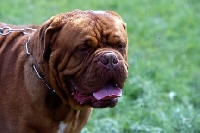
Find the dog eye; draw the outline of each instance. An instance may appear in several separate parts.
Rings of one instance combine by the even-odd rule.
[[[125,48],[125,44],[121,42],[119,43],[118,43],[117,47],[119,51],[123,51]]]
[[[88,54],[90,50],[91,49],[87,46],[85,45],[81,45],[77,48],[76,52],[79,54]]]
[[[81,52],[87,52],[89,50],[87,49],[89,48],[85,47],[78,50]]]

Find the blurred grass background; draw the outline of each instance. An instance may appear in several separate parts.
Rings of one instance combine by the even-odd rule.
[[[0,21],[5,23],[18,24],[41,24],[52,16],[62,12],[70,11],[75,9],[88,10],[113,10],[119,13],[127,24],[128,28],[129,42],[129,77],[124,88],[123,95],[115,109],[94,109],[87,125],[82,131],[82,133],[200,133],[200,4],[199,0],[161,0],[157,1],[153,0],[100,0],[96,1],[92,0],[59,0],[55,1],[33,0],[1,0],[0,5]]]

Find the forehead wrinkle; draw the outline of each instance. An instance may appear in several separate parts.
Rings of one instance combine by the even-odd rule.
[[[120,35],[122,31],[118,30],[121,28],[122,24],[122,20],[116,16],[108,12],[104,11],[85,11],[81,13],[78,10],[76,13],[68,15],[64,18],[69,19],[70,17],[71,23],[76,24],[76,25],[80,30],[81,31],[86,33],[86,34],[91,36],[91,38],[96,37],[96,40],[94,41],[97,45],[101,45],[101,44],[104,39],[104,42],[107,41],[109,34],[113,33]],[[88,43],[91,44],[93,43]],[[113,36],[112,34],[111,36]],[[92,38],[91,40],[93,40]],[[92,31],[94,32],[91,32]]]
[[[118,37],[122,35],[124,31],[119,30],[124,28],[122,28],[123,26],[121,22],[122,21],[114,17],[105,17],[107,18],[103,17],[103,18],[97,16],[95,28],[96,30],[96,34],[98,34],[99,41],[103,41],[101,42],[106,43],[110,37],[114,37],[118,36]]]

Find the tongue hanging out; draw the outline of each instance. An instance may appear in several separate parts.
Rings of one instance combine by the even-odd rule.
[[[93,93],[93,96],[98,100],[107,100],[116,98],[122,96],[122,90],[118,87],[112,84],[108,83],[104,85],[101,89],[96,92]]]

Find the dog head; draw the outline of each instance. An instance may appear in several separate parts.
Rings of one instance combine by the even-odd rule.
[[[50,84],[62,100],[74,108],[79,109],[86,107],[102,108],[107,107],[114,107],[117,103],[118,99],[122,94],[122,89],[128,75],[127,52],[128,43],[126,30],[126,26],[119,15],[113,12],[107,11],[85,11],[75,10],[75,11],[58,15],[53,17],[41,26],[38,32],[39,36],[40,50],[37,55],[36,54],[38,62],[48,62],[49,68],[49,76]]]

